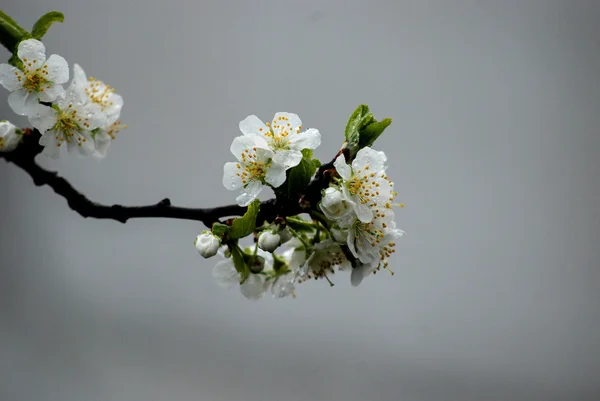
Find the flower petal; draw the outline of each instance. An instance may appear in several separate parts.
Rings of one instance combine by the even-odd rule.
[[[264,149],[268,151],[268,146],[265,140],[261,137],[255,134],[250,134],[243,136],[239,136],[234,139],[230,148],[230,150],[237,159],[241,161],[241,156],[243,152],[247,149],[251,149],[255,147]],[[268,158],[272,156],[272,152],[269,150]]]
[[[339,155],[334,162],[334,167],[335,167],[338,174],[345,180],[349,180],[351,177],[352,171],[350,167],[346,162],[345,158],[343,154]]]
[[[373,220],[373,213],[370,207],[366,204],[362,203],[360,199],[359,199],[357,195],[353,196],[354,206],[355,211],[358,218],[361,222],[368,223]]]
[[[31,115],[36,106],[39,104],[36,93],[30,93],[24,89],[20,89],[11,93],[8,98],[8,102],[10,106],[15,113],[19,115]]]
[[[273,162],[280,164],[286,167],[286,168],[290,168],[298,165],[302,159],[303,155],[299,150],[281,150],[274,153],[273,158]]]
[[[276,135],[280,135],[284,132],[288,132],[290,136],[295,133],[299,132],[300,128],[302,124],[300,119],[297,115],[293,113],[283,112],[277,112],[274,117],[271,124],[271,127]]]
[[[236,270],[234,265],[232,259],[226,259],[221,261],[220,261],[214,266],[213,271],[213,277],[219,286],[225,288],[229,288],[234,285],[239,284],[240,279],[240,275]]]
[[[75,134],[67,143],[67,149],[69,153],[74,153],[78,156],[84,156],[93,155],[95,148],[94,141],[88,131],[82,130]]]
[[[57,112],[53,108],[37,103],[32,109],[32,111],[28,118],[30,123],[38,130],[43,133],[52,128],[56,124],[57,120]]]
[[[43,154],[54,159],[58,159],[60,155],[61,144],[56,138],[57,135],[55,131],[48,131],[40,137],[39,144],[44,147],[42,154]]]
[[[272,163],[270,167],[266,170],[265,181],[269,184],[275,188],[279,187],[285,182],[286,178],[286,170],[285,166],[276,163]]]
[[[48,73],[46,78],[56,84],[62,84],[67,82],[69,78],[69,69],[67,61],[61,56],[54,54],[52,54],[44,64],[45,69]]]
[[[6,89],[10,91],[14,91],[22,87],[22,83],[18,80],[18,76],[22,76],[22,73],[16,68],[8,64],[0,64],[0,84]]]
[[[236,198],[237,204],[240,206],[248,206],[258,195],[262,190],[264,186],[261,182],[257,181],[251,181],[243,190],[241,195]]]
[[[65,96],[65,91],[62,85],[49,84],[49,85],[45,87],[43,92],[38,92],[39,100],[45,102],[52,102],[58,98],[61,97],[61,98]]]
[[[94,145],[95,149],[94,156],[98,159],[103,159],[106,155],[109,148],[112,142],[112,137],[108,133],[108,132],[104,130],[99,130],[94,136]]]
[[[26,70],[33,70],[37,69],[43,65],[46,59],[45,52],[45,48],[44,44],[40,41],[33,39],[29,39],[23,41],[19,43],[18,48],[17,55],[23,62],[25,66]]]
[[[247,299],[256,300],[260,299],[264,295],[266,288],[265,284],[262,277],[257,274],[250,274],[244,282],[244,283],[240,285],[240,291]]]
[[[239,174],[241,170],[241,166],[240,163],[232,162],[227,162],[224,166],[223,184],[226,189],[231,190],[236,190],[242,187],[242,182],[241,178]]]
[[[357,155],[352,164],[352,168],[355,172],[362,171],[368,166],[371,172],[379,172],[385,170],[386,166],[385,165],[387,158],[384,152],[380,151],[376,151],[369,147],[364,147],[358,151]]]
[[[316,149],[321,143],[321,135],[317,129],[312,128],[303,132],[291,135],[290,146],[294,149],[302,150],[303,149]]]
[[[255,115],[251,115],[242,120],[239,124],[239,129],[244,135],[253,134],[264,136],[265,133],[269,133],[270,129]]]

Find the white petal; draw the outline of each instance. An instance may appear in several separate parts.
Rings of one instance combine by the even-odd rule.
[[[44,148],[42,154],[43,154],[54,159],[58,159],[60,155],[60,148],[61,150],[60,143],[56,139],[56,133],[53,131],[48,131],[43,135],[42,135],[39,142]]]
[[[101,110],[100,106],[96,104],[86,104],[88,105],[78,107],[77,109],[80,116],[81,115],[86,116],[88,125],[84,128],[88,130],[93,130],[97,128],[108,127],[106,116]]]
[[[380,151],[376,151],[369,147],[365,147],[358,151],[357,155],[352,164],[352,168],[355,172],[359,171],[363,171],[366,166],[369,166],[370,171],[375,172],[379,172],[385,170],[385,165],[387,158],[384,152]]]
[[[226,189],[231,190],[236,190],[242,187],[242,181],[240,176],[238,176],[242,168],[238,168],[239,163],[233,162],[225,163],[224,167],[223,184]]]
[[[262,190],[264,186],[261,182],[257,181],[252,181],[242,190],[242,194],[236,198],[237,204],[240,206],[248,206],[258,195]]]
[[[334,166],[339,175],[345,180],[349,180],[351,178],[351,174],[352,172],[350,166],[347,165],[343,154],[339,155],[334,162]]]
[[[273,119],[272,124],[281,124],[285,125],[290,124],[290,128],[294,131],[302,125],[302,123],[298,115],[293,113],[283,112],[279,112],[275,114]],[[278,119],[282,116],[282,120]],[[285,124],[282,122],[285,121]]]
[[[94,135],[94,145],[95,149],[94,156],[98,159],[103,159],[106,155],[109,148],[112,142],[112,138],[107,131],[101,130]]]
[[[20,89],[11,93],[8,98],[8,102],[10,106],[15,113],[19,115],[31,115],[37,104],[39,104],[36,93],[30,93],[24,89]]]
[[[17,78],[17,76],[22,76],[22,73],[16,68],[8,64],[0,64],[0,84],[6,89],[10,91],[14,91],[22,87],[21,82]]]
[[[52,128],[56,124],[57,120],[57,112],[52,108],[38,103],[32,108],[32,112],[28,118],[30,123],[38,130],[43,133]]]
[[[369,206],[365,204],[363,204],[357,196],[354,196],[354,208],[356,213],[359,220],[365,223],[371,222],[373,219],[373,213]]]
[[[48,72],[47,79],[57,84],[62,84],[67,82],[69,78],[69,69],[67,61],[61,56],[53,54],[48,59],[44,65],[45,68]]]
[[[214,266],[213,271],[213,276],[215,280],[218,285],[225,288],[229,288],[234,285],[239,284],[240,279],[240,275],[236,270],[234,265],[232,259],[227,259],[220,261]]]
[[[356,231],[353,226],[350,226],[349,230],[348,228],[347,243],[348,247],[354,257],[358,258],[358,254],[357,250],[355,246],[356,236]]]
[[[26,70],[33,70],[37,69],[43,65],[46,59],[45,52],[45,47],[43,43],[37,40],[33,39],[29,39],[19,43],[17,55],[23,61],[26,66]],[[31,67],[28,63],[32,63]]]
[[[303,132],[290,134],[291,137],[290,142],[290,146],[294,149],[302,150],[303,149],[316,149],[321,143],[321,135],[317,129],[312,128]]]
[[[364,277],[363,273],[362,264],[358,266],[353,268],[351,274],[351,282],[352,286],[358,286],[362,281]]]
[[[295,277],[295,273],[289,273],[278,277],[271,287],[271,292],[274,298],[280,298],[288,296],[292,294],[295,288],[294,284]]]
[[[256,300],[260,299],[264,294],[266,289],[264,283],[263,279],[260,275],[256,274],[250,274],[243,284],[241,284],[240,289],[242,293],[247,299]]]
[[[230,150],[237,159],[241,161],[241,154],[247,149],[251,149],[255,147],[259,148],[268,149],[268,144],[260,136],[253,134],[248,134],[248,135],[236,137],[233,141]],[[271,153],[269,153],[269,157],[273,156],[271,151]]]
[[[269,184],[275,188],[279,187],[285,182],[286,178],[286,168],[282,165],[276,163],[272,163],[270,167],[266,170],[265,181]]]
[[[45,102],[51,102],[55,101],[59,96],[61,98],[65,96],[65,92],[64,88],[60,85],[49,84],[42,92],[38,92],[39,100]]]
[[[299,150],[283,150],[279,151],[276,151],[273,157],[273,162],[280,164],[286,167],[286,168],[290,168],[298,165],[302,159],[303,155]]]
[[[123,107],[123,99],[120,95],[116,94],[112,94],[109,99],[109,105],[105,107],[104,111],[107,117],[107,121],[109,125],[113,123],[119,119],[122,107]]]
[[[79,65],[75,63],[72,68],[73,70],[73,78],[72,82],[76,83],[78,85],[87,85],[88,81],[86,74],[80,65]]]
[[[258,117],[254,115],[250,115],[239,123],[239,129],[244,135],[253,134],[264,136],[264,134],[270,132],[270,130]]]
[[[86,131],[79,131],[67,144],[67,149],[70,153],[74,153],[78,156],[84,156],[93,155],[95,148],[93,139],[90,134]]]
[[[0,121],[0,152],[9,152],[14,150],[18,145],[23,136],[17,134],[15,125],[7,121]]]

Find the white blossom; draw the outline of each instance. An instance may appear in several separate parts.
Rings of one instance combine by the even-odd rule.
[[[12,93],[8,96],[8,103],[15,113],[21,115],[31,115],[39,101],[46,102],[53,102],[66,94],[62,86],[69,78],[69,69],[66,60],[58,55],[51,55],[46,61],[45,47],[42,42],[34,39],[29,39],[20,42],[17,49],[17,55],[22,63],[23,71],[8,64],[0,64],[0,84]]]
[[[334,274],[336,270],[346,270],[351,268],[351,264],[346,257],[338,243],[330,239],[327,239],[316,244],[313,252],[309,257],[301,270],[299,275],[302,280],[314,277],[319,278],[327,277],[328,274]]]
[[[354,202],[348,199],[340,189],[334,186],[330,186],[323,191],[321,201],[319,207],[327,218],[331,220],[338,220],[343,218],[354,211]]]
[[[275,251],[280,244],[281,240],[281,236],[277,233],[270,230],[265,230],[260,233],[258,237],[258,244],[259,248],[267,252],[271,252]]]
[[[261,299],[269,289],[272,282],[267,280],[273,271],[273,257],[271,253],[265,252],[257,248],[257,254],[260,258],[260,263],[263,265],[260,273],[249,273],[243,283],[240,283],[242,276],[236,269],[232,258],[230,257],[218,262],[213,269],[213,276],[218,285],[225,288],[229,288],[235,285],[239,285],[240,291],[246,298],[254,300]],[[252,253],[252,250],[246,250]]]
[[[295,286],[294,284],[299,277],[302,266],[305,264],[306,258],[306,254],[303,244],[295,237],[284,245],[287,249],[281,253],[280,258],[285,263],[285,272],[277,274],[271,286],[271,292],[274,298],[281,298],[294,294]]]
[[[72,85],[83,104],[95,104],[99,106],[102,114],[105,116],[105,123],[92,132],[95,148],[94,156],[100,159],[104,158],[111,143],[116,137],[117,133],[126,126],[121,124],[120,117],[121,110],[123,106],[123,99],[120,95],[116,94],[114,89],[103,82],[91,77],[88,78],[80,65],[74,63],[73,68],[73,80]]]
[[[18,145],[22,138],[22,132],[13,124],[8,121],[0,121],[0,152],[8,152],[12,151],[17,148]]]
[[[284,166],[287,169],[295,166],[299,164],[302,158],[302,149],[315,149],[321,144],[321,137],[319,131],[312,128],[302,132],[302,124],[300,119],[296,114],[284,112],[276,113],[271,123],[264,123],[256,115],[251,115],[239,123],[239,127],[242,133],[249,136],[258,135],[264,139],[273,153],[273,161]]]
[[[350,201],[359,220],[363,222],[370,222],[373,218],[373,213],[371,209],[379,205],[384,205],[389,202],[392,196],[393,188],[392,183],[388,178],[385,172],[387,158],[383,152],[374,150],[369,147],[365,147],[359,150],[351,166],[348,165],[343,154],[337,157],[333,165],[342,179],[341,189],[343,194],[344,199]]]
[[[201,256],[205,258],[208,258],[216,255],[221,245],[221,239],[209,232],[203,232],[202,234],[198,235],[195,244],[196,247]]]
[[[61,148],[65,143],[69,152],[74,152],[82,156],[94,154],[95,148],[92,134],[93,130],[106,124],[106,118],[99,105],[91,103],[82,103],[79,97],[76,86],[72,84],[67,91],[64,99],[60,98],[51,107],[40,104],[35,105],[32,112],[29,116],[30,123],[42,133],[39,143],[44,147],[43,153],[53,158],[59,158]]]
[[[233,154],[238,160],[238,162],[227,162],[224,167],[223,185],[230,190],[236,190],[241,189],[241,194],[236,199],[239,206],[248,206],[258,195],[267,183],[275,188],[279,187],[286,180],[285,167],[272,161],[273,153],[268,147],[265,140],[261,137],[257,135],[238,136],[234,139],[230,149]]]

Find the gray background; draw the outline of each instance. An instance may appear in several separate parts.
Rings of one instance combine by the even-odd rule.
[[[394,124],[376,145],[390,156],[390,170],[406,208],[397,212],[398,225],[407,231],[392,262],[397,275],[379,274],[353,289],[347,276],[336,275],[334,289],[321,282],[301,285],[297,299],[246,301],[238,291],[218,289],[211,276],[212,261],[199,258],[192,243],[202,226],[188,221],[142,220],[125,224],[82,219],[48,188],[35,188],[30,178],[13,166],[1,162],[0,400],[178,400],[600,400],[599,190],[600,110],[600,3],[593,1],[239,1],[7,0],[1,7],[26,27],[51,8],[65,12],[66,24],[54,26],[44,40],[48,49],[116,87],[126,100],[122,116],[130,128],[114,143],[104,163],[67,157],[55,162],[41,158],[43,165],[57,170],[91,198],[105,203],[148,204],[168,196],[178,205],[209,206],[234,202],[235,195],[221,187],[222,165],[233,157],[228,150],[240,120],[251,113],[267,119],[278,111],[298,112],[306,127],[318,127],[324,138],[316,156],[327,160],[338,150],[346,118],[359,103],[368,103],[377,117],[393,116]],[[4,100],[0,117],[14,118]]]

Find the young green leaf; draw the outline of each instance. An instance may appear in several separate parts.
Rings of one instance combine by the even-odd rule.
[[[386,118],[380,122],[375,121],[371,123],[362,129],[359,134],[359,149],[367,146],[371,146],[375,141],[392,122],[392,118]]]
[[[289,170],[289,174],[286,181],[287,195],[288,199],[295,199],[301,195],[306,189],[317,168],[312,157],[312,150],[308,149],[302,150],[303,157],[300,163],[296,166]]]
[[[237,239],[245,237],[251,234],[255,230],[256,224],[256,220],[259,212],[260,206],[260,200],[254,200],[248,207],[247,211],[242,217],[234,219],[232,223],[231,227],[229,231],[229,239]]]
[[[34,25],[31,33],[32,37],[39,40],[44,36],[52,24],[56,22],[64,22],[64,15],[57,11],[52,11],[39,18],[37,22]]]
[[[231,256],[234,263],[234,266],[237,272],[241,274],[240,285],[246,280],[250,273],[245,261],[244,256],[242,251],[236,243],[235,245],[230,247],[231,251]]]

